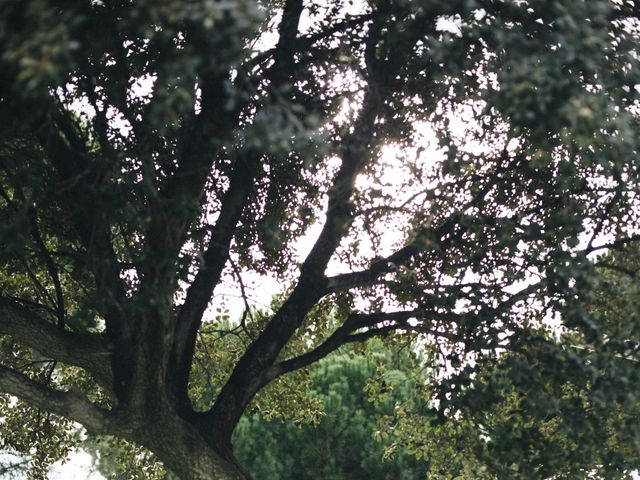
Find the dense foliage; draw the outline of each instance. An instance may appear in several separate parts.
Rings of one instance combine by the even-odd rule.
[[[640,401],[634,384],[638,382],[638,366],[640,262],[639,250],[636,245],[618,254],[607,254],[596,259],[595,264],[605,269],[603,275],[597,276],[588,307],[592,321],[591,339],[570,330],[536,331],[530,333],[520,347],[484,364],[476,381],[454,403],[457,416],[433,424],[415,412],[402,413],[396,419],[395,430],[402,443],[419,456],[432,460],[431,474],[437,478],[576,478],[635,478],[632,472],[640,466],[639,431]]]
[[[308,409],[309,366],[343,346],[381,337],[398,348],[412,342],[423,356],[428,412],[395,411],[387,423],[440,477],[536,478],[627,475],[637,464],[638,338],[636,268],[625,256],[637,249],[640,177],[638,151],[640,11],[633,0],[372,0],[363,2],[122,0],[0,0],[0,384],[4,448],[33,454],[33,477],[43,477],[47,463],[65,456],[77,437],[72,421],[82,425],[93,435],[107,435],[148,450],[183,479],[241,479],[249,477],[234,453],[231,438],[245,411],[298,412]],[[259,315],[251,284],[279,287],[277,302]],[[229,289],[235,288],[244,308],[238,318],[230,318]]]

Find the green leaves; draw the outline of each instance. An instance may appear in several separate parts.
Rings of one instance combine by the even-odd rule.
[[[389,428],[390,421],[386,416],[393,416],[396,408],[408,408],[416,385],[407,370],[414,371],[411,356],[408,352],[395,353],[378,342],[370,344],[366,351],[356,354],[349,348],[320,362],[312,369],[309,395],[322,403],[322,414],[314,418],[302,410],[292,422],[270,419],[259,413],[247,416],[241,421],[235,436],[236,450],[254,476],[266,479],[311,479],[321,475],[325,478],[338,480],[347,477],[355,479],[394,477],[402,479],[423,478],[426,465],[411,458],[401,444],[396,444],[397,437]],[[375,389],[381,376],[390,387],[383,393]]]
[[[561,309],[566,330],[547,328],[511,338],[510,350],[487,358],[475,366],[475,373],[469,387],[457,392],[438,407],[447,413],[447,419],[436,430],[460,432],[448,438],[463,453],[461,463],[474,471],[480,468],[494,478],[515,478],[527,471],[528,478],[584,478],[585,474],[599,478],[632,478],[631,473],[639,464],[637,419],[640,413],[637,388],[637,352],[635,348],[638,324],[635,311],[627,310],[637,303],[637,279],[634,275],[636,268],[637,246],[633,245],[623,255],[605,255],[610,266],[619,265],[623,270],[596,271],[584,268],[578,275],[586,275],[590,288],[583,282],[578,282],[577,296],[567,298]],[[449,469],[453,467],[434,456],[434,467]],[[406,426],[410,439],[414,435]]]

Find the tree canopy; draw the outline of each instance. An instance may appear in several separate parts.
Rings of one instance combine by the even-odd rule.
[[[639,199],[638,119],[640,14],[634,0],[371,0],[367,1],[129,0],[0,0],[0,349],[0,386],[5,448],[36,451],[35,473],[67,451],[75,421],[94,435],[109,435],[145,447],[182,479],[248,479],[233,450],[231,437],[243,414],[264,404],[274,411],[304,409],[309,397],[299,393],[310,381],[306,368],[343,346],[382,337],[395,346],[417,345],[428,373],[428,407],[414,422],[400,410],[389,421],[444,479],[456,470],[470,478],[543,478],[594,475],[625,476],[638,464],[637,398],[638,327],[637,262]],[[268,310],[258,309],[246,284],[252,280],[280,286],[278,299]],[[230,320],[222,300],[229,285],[236,285],[245,313]],[[458,442],[451,456],[432,442],[439,436]]]

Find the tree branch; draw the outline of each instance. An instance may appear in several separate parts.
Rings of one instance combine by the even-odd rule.
[[[304,354],[277,363],[270,367],[265,375],[270,381],[279,376],[307,366],[323,358],[343,345],[356,342],[362,342],[377,336],[384,336],[396,330],[405,330],[441,338],[445,338],[453,342],[459,341],[460,337],[454,333],[431,328],[435,320],[444,320],[450,325],[457,324],[462,325],[473,316],[480,314],[466,313],[441,312],[434,309],[435,303],[430,307],[424,306],[420,308],[390,312],[352,313],[339,328],[322,343],[312,350]],[[514,306],[517,302],[526,298],[542,288],[544,280],[530,285],[513,294],[495,307],[485,307],[492,312],[494,317]],[[415,324],[407,323],[411,318],[421,322]],[[358,332],[361,328],[366,330]]]
[[[353,207],[351,203],[356,178],[371,158],[378,142],[375,134],[377,117],[383,110],[385,99],[394,84],[397,70],[401,68],[403,55],[410,55],[411,47],[388,59],[378,58],[377,45],[384,32],[383,25],[388,19],[384,11],[379,15],[375,15],[365,40],[365,61],[368,84],[360,112],[351,132],[343,139],[340,154],[342,163],[328,192],[328,204],[325,223],[318,238],[301,267],[298,282],[291,294],[258,337],[246,351],[237,364],[211,410],[207,415],[210,423],[225,437],[229,437],[239,418],[253,396],[270,381],[268,372],[283,348],[303,322],[308,312],[329,291],[324,273],[328,263],[353,221]]]
[[[42,354],[60,362],[80,367],[92,374],[98,384],[108,393],[112,395],[113,389],[113,377],[110,362],[112,351],[112,346],[105,336],[96,334],[81,334],[64,331],[36,315],[31,311],[15,302],[4,297],[0,297],[0,334],[9,335],[19,343],[34,349]]]
[[[606,243],[599,245],[591,245],[584,249],[579,252],[584,254],[588,254],[599,251],[604,250],[612,249],[613,250],[618,250],[633,242],[640,241],[640,234],[634,234],[624,238],[620,238],[608,243]]]
[[[486,183],[473,197],[470,201],[454,212],[438,226],[428,226],[421,229],[412,241],[387,257],[376,260],[366,269],[337,275],[326,279],[329,292],[338,292],[375,283],[382,275],[395,271],[398,267],[407,263],[418,253],[423,251],[431,245],[439,249],[443,249],[448,246],[454,241],[455,237],[451,235],[454,227],[458,226],[462,213],[483,201],[486,195],[497,183],[500,174],[514,168],[516,161],[515,159],[502,166],[498,165],[493,175],[492,180]],[[501,155],[506,155],[506,149]]]
[[[56,295],[56,300],[55,304],[58,320],[57,324],[59,328],[64,328],[66,312],[64,297],[58,269],[39,231],[36,215],[34,210],[30,207],[28,214],[31,225],[32,235],[39,250],[39,254],[43,259],[47,268],[50,277],[54,284]]]
[[[154,289],[158,284],[167,286],[167,280],[175,276],[175,265],[188,228],[198,215],[201,198],[214,160],[224,142],[228,139],[235,116],[232,112],[224,111],[226,101],[225,76],[219,75],[202,87],[207,93],[207,108],[185,126],[180,143],[179,160],[177,170],[168,178],[159,191],[150,196],[150,222],[144,236],[145,240],[143,268],[143,288]],[[168,288],[165,294],[171,297],[174,291]]]
[[[221,275],[228,258],[231,242],[235,233],[235,229],[252,188],[260,157],[256,152],[245,159],[238,159],[230,180],[230,185],[222,200],[222,206],[206,250],[203,255],[200,267],[192,283],[187,290],[185,301],[180,310],[175,327],[169,373],[170,388],[175,399],[183,409],[188,409],[190,404],[187,395],[187,385],[197,334],[202,321],[202,317],[208,305],[215,286],[219,283]]]
[[[350,141],[345,142],[342,165],[335,178],[333,186],[330,190],[328,206],[325,223],[317,240],[301,267],[301,271],[297,286],[263,331],[247,350],[237,364],[209,414],[210,420],[223,435],[229,436],[249,401],[269,380],[266,375],[267,369],[272,365],[282,348],[289,340],[315,303],[327,293],[324,271],[332,255],[351,224],[352,218],[350,198],[353,192],[355,179],[369,157],[369,151],[365,147],[371,134],[374,123],[377,100],[370,91],[366,96],[364,105]]]
[[[187,384],[198,331],[215,286],[219,283],[223,268],[226,264],[236,227],[253,186],[253,182],[262,156],[260,152],[250,152],[247,156],[237,159],[230,181],[230,185],[223,198],[220,213],[212,232],[207,249],[203,255],[203,261],[195,278],[188,290],[175,327],[173,347],[170,361],[172,366],[169,370],[171,394],[181,411],[189,412],[191,408],[187,393]],[[294,51],[293,46],[298,30],[298,24],[303,7],[302,0],[289,0],[285,3],[282,21],[279,28],[280,37],[276,47],[275,64],[278,68],[269,77],[273,89],[281,88],[294,73]]]
[[[56,170],[60,181],[58,187],[65,212],[70,215],[81,242],[86,250],[87,264],[103,297],[110,300],[102,312],[105,318],[108,332],[115,339],[121,337],[126,326],[121,314],[121,304],[125,296],[125,288],[120,276],[120,271],[110,238],[107,214],[104,208],[100,208],[101,202],[97,200],[95,192],[97,185],[104,181],[95,166],[89,163],[84,140],[66,111],[61,107],[53,107],[59,109],[52,113],[52,118],[39,133],[40,142]]]
[[[439,227],[434,229],[426,228],[419,232],[414,240],[390,255],[375,261],[368,268],[363,270],[336,275],[327,279],[327,287],[330,292],[337,292],[371,284],[375,282],[380,276],[394,271],[411,260],[413,256],[422,251],[432,243],[439,248],[443,248],[448,242],[441,238],[452,231],[450,230],[459,222],[459,213],[456,212],[445,222]]]
[[[439,316],[438,314],[420,309],[415,310],[388,312],[380,312],[365,314],[352,314],[347,319],[337,330],[322,343],[312,350],[306,353],[275,364],[268,370],[267,377],[271,380],[282,375],[307,366],[323,358],[347,343],[360,342],[376,336],[381,336],[400,329],[408,329],[435,336],[449,338],[454,338],[450,334],[431,329],[421,325],[419,329],[406,323],[410,319],[422,319]],[[380,327],[374,326],[383,322],[394,322]],[[368,329],[359,333],[352,333],[364,327]]]
[[[339,22],[335,23],[320,31],[304,36],[298,37],[295,42],[291,44],[298,51],[302,52],[307,51],[317,42],[331,37],[343,31],[348,31],[349,28],[362,27],[368,21],[372,19],[372,14],[364,14],[351,16]],[[247,60],[241,67],[244,72],[249,72],[254,68],[264,63],[269,59],[274,57],[277,47],[268,50],[259,52]],[[273,69],[273,64],[269,69]]]
[[[92,403],[83,396],[74,392],[65,392],[52,389],[30,379],[26,376],[9,368],[0,366],[0,391],[17,397],[46,411],[68,418],[81,424],[91,433],[98,434],[106,431],[109,419],[109,414]]]
[[[329,261],[353,221],[351,198],[354,191],[356,178],[371,157],[376,141],[374,137],[375,122],[382,103],[382,86],[376,81],[375,74],[379,71],[375,54],[369,52],[366,62],[370,72],[369,83],[358,118],[351,134],[344,140],[341,152],[342,163],[328,192],[328,204],[325,223],[319,236],[301,267],[298,282],[293,291],[259,336],[250,346],[237,364],[208,415],[209,421],[223,436],[229,437],[239,418],[253,396],[269,381],[268,372],[282,349],[302,323],[310,310],[327,292],[324,272]],[[375,44],[382,27],[374,24],[367,40],[367,49],[371,51],[371,44]]]

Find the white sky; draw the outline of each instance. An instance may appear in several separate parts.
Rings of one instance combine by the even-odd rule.
[[[92,463],[92,456],[82,450],[76,450],[70,454],[67,461],[63,464],[58,462],[52,466],[49,472],[49,480],[101,480],[105,478],[98,472],[93,470]]]

